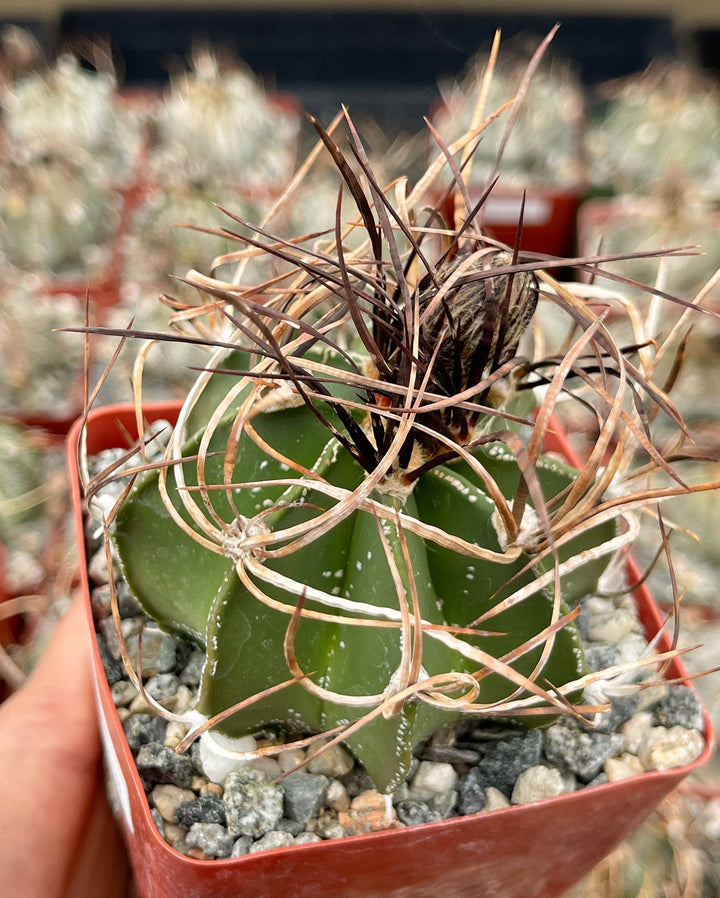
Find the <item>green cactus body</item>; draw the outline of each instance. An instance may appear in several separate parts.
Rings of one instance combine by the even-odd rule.
[[[496,506],[467,462],[457,461],[425,472],[402,503],[376,489],[370,497],[377,505],[356,507],[306,546],[262,563],[275,579],[262,584],[246,567],[245,576],[270,599],[288,607],[283,611],[260,600],[242,581],[236,557],[204,547],[178,528],[162,501],[156,469],[141,476],[116,519],[114,537],[127,581],[147,611],[163,628],[194,638],[207,652],[197,709],[209,717],[289,678],[283,644],[293,608],[302,594],[305,609],[324,612],[326,619],[300,618],[294,644],[298,664],[313,682],[339,696],[335,701],[296,682],[236,712],[218,727],[226,735],[237,736],[277,726],[290,733],[323,732],[371,713],[390,691],[402,658],[398,582],[407,596],[416,595],[422,622],[422,678],[449,672],[479,673],[484,666],[466,645],[500,660],[552,623],[552,592],[543,589],[481,624],[490,634],[451,633],[446,627],[467,627],[551,564],[546,559],[524,571],[531,558],[523,553],[501,563],[462,554],[416,532],[414,521],[433,526],[498,554],[502,552],[492,518]],[[245,432],[241,434],[232,481],[245,487],[210,492],[215,513],[230,527],[237,514],[260,522],[269,531],[285,530],[321,516],[338,501],[305,478],[301,485],[251,485],[255,482],[296,478],[298,473],[262,450]],[[393,790],[408,772],[413,746],[440,727],[462,716],[462,711],[413,698],[374,716],[345,740],[381,790]],[[361,485],[367,475],[305,404],[255,414],[251,424],[266,442],[334,487],[349,491]],[[585,672],[577,630],[571,625],[558,630],[539,680],[560,687]],[[521,478],[514,457],[494,444],[474,453],[509,497]],[[491,711],[492,703],[527,694],[508,673],[480,675],[478,705]],[[204,476],[206,484],[223,484],[223,454],[235,419],[232,410],[216,428],[210,443]],[[553,460],[540,459],[537,475],[548,503],[573,480],[574,470]],[[592,590],[601,569],[592,561],[562,580],[566,605]],[[196,455],[213,398],[224,375],[215,375],[209,383],[207,406],[197,406],[190,418],[196,433],[182,450],[187,458]],[[615,525],[609,522],[580,535],[560,549],[560,560],[615,536]],[[512,668],[530,677],[542,653],[540,645],[514,659]],[[197,464],[190,460],[184,463],[186,484],[197,484]],[[182,506],[171,475],[167,487],[175,508]],[[386,621],[386,626],[355,626],[347,619]],[[366,697],[358,705],[341,697]]]

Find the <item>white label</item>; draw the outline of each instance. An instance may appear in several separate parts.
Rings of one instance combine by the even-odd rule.
[[[134,826],[131,811],[128,789],[108,726],[100,698],[97,674],[93,666],[95,691],[101,740],[104,752],[106,773],[108,782],[108,796],[114,813],[121,818],[130,833],[134,833]]]

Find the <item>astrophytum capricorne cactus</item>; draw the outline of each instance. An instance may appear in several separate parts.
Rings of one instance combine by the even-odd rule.
[[[422,205],[404,181],[396,185],[397,209],[375,182],[360,141],[349,123],[358,176],[328,134],[317,128],[355,201],[368,239],[360,250],[344,252],[339,210],[331,248],[283,241],[257,227],[238,256],[263,249],[283,267],[277,278],[254,290],[206,277],[190,278],[203,291],[205,312],[222,323],[222,336],[196,338],[217,350],[187,397],[162,462],[145,465],[117,512],[112,534],[126,580],[147,612],[164,628],[191,637],[207,651],[196,710],[228,737],[271,730],[292,739],[319,732],[346,743],[381,790],[392,790],[408,771],[413,747],[438,728],[461,717],[502,715],[533,723],[572,709],[588,679],[574,618],[578,599],[593,591],[608,558],[629,541],[629,527],[617,527],[624,505],[599,504],[621,463],[610,441],[620,418],[641,446],[648,443],[625,407],[631,380],[670,413],[669,405],[622,355],[599,317],[541,270],[547,264],[499,247],[474,227],[472,213],[458,231],[418,223]],[[578,472],[540,453],[554,403],[570,374],[589,385],[599,371],[597,391],[606,415],[586,471]],[[577,326],[576,341],[559,357],[527,363],[519,351],[542,287]],[[544,388],[536,419],[533,385]]]

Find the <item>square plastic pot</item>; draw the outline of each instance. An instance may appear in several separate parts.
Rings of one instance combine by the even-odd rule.
[[[709,758],[713,743],[711,723],[705,714],[705,750],[693,765],[673,770],[652,772],[533,803],[405,828],[265,851],[228,860],[195,860],[179,854],[161,838],[152,821],[148,804],[107,685],[95,640],[85,556],[83,502],[77,464],[83,421],[76,422],[68,437],[68,450],[82,582],[85,590],[87,622],[93,645],[94,676],[108,771],[114,800],[131,857],[141,898],[277,898],[286,894],[298,898],[478,898],[491,895],[506,898],[557,898],[581,879],[618,844],[640,826],[657,805],[689,773]],[[133,406],[104,407],[89,414],[85,436],[88,454],[127,444],[127,434],[136,434]],[[649,636],[661,629],[662,616],[649,593],[642,587],[636,594],[640,616]],[[179,404],[149,404],[144,409],[147,420],[176,419]],[[688,677],[677,659],[669,666],[668,677]],[[663,634],[658,649],[667,651],[670,640]],[[561,449],[562,438],[557,436],[550,448]]]
[[[496,188],[485,201],[481,218],[483,230],[487,235],[510,246],[515,246],[521,211],[523,211],[523,220],[520,249],[526,252],[540,253],[565,259],[574,255],[578,212],[585,193],[584,188],[579,186],[575,189],[563,189],[550,187],[530,186],[526,193],[523,210],[523,194],[519,191]],[[447,221],[454,222],[455,195],[453,191],[448,198],[442,210]],[[470,186],[469,195],[471,203],[479,202],[483,189]]]

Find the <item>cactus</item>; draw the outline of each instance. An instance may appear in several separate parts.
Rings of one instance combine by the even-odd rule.
[[[599,709],[584,688],[614,674],[587,672],[575,620],[580,598],[594,592],[607,566],[634,538],[629,512],[647,502],[648,493],[629,488],[620,500],[608,492],[639,458],[668,470],[648,431],[658,413],[683,426],[666,394],[652,384],[648,345],[620,350],[599,314],[549,274],[562,261],[521,257],[479,233],[470,212],[455,231],[436,224],[442,202],[423,219],[429,190],[445,162],[462,144],[444,148],[413,190],[404,179],[393,185],[396,206],[378,185],[348,116],[353,165],[318,123],[319,142],[339,169],[367,238],[361,247],[345,250],[340,192],[333,251],[310,248],[254,227],[254,238],[238,232],[236,240],[277,257],[287,273],[253,289],[197,274],[190,279],[204,300],[185,317],[197,324],[197,335],[182,338],[216,349],[191,388],[160,463],[149,457],[141,417],[136,476],[109,516],[112,539],[126,580],[148,614],[164,628],[195,640],[207,653],[195,714],[228,737],[270,731],[292,741],[320,733],[349,746],[381,790],[392,791],[408,772],[414,745],[459,718],[501,716],[525,725],[541,724],[559,713],[590,714]],[[581,472],[541,452],[561,393],[583,408],[596,404],[597,443]],[[530,358],[532,322],[538,300],[553,302],[576,329],[558,356]],[[208,312],[223,323],[210,337],[201,322]],[[656,500],[691,488],[678,484],[650,496]],[[597,258],[577,262],[595,270]]]
[[[716,134],[720,126],[720,91],[715,81],[701,70],[688,63],[655,61],[645,70],[601,87],[606,103],[586,133],[585,147],[594,184],[599,189],[669,201],[671,206],[702,203],[712,207],[720,196],[720,156],[716,141],[706,139],[707,134]]]
[[[517,98],[507,115],[499,117],[486,130],[474,156],[472,171],[464,175],[469,184],[482,184],[495,169],[498,156],[502,155],[502,184],[523,190],[531,186],[576,190],[587,178],[582,149],[582,138],[585,121],[585,96],[581,82],[572,64],[562,58],[544,59],[536,68],[524,51],[514,55],[506,53],[496,61],[491,51],[478,54],[470,60],[460,79],[452,83],[441,84],[441,104],[433,117],[433,123],[446,141],[455,139],[471,126],[482,98],[488,68],[495,67],[485,108],[489,111],[500,107],[515,94]]]
[[[147,610],[164,627],[197,639],[208,652],[198,710],[209,717],[249,696],[275,686],[285,663],[288,611],[301,598],[332,619],[301,621],[293,650],[303,671],[311,672],[322,689],[310,691],[300,683],[231,717],[223,731],[234,736],[280,722],[292,730],[320,732],[357,718],[369,705],[346,702],[329,694],[371,696],[380,708],[392,698],[393,683],[399,691],[445,671],[458,672],[456,688],[472,684],[472,674],[495,658],[499,671],[481,681],[481,705],[490,713],[494,704],[528,699],[525,682],[539,663],[542,647],[531,643],[553,623],[553,598],[546,588],[492,618],[492,635],[455,635],[453,628],[470,627],[509,594],[531,582],[535,575],[524,570],[532,558],[525,552],[502,552],[494,518],[495,506],[473,464],[464,461],[438,466],[420,476],[409,494],[401,500],[388,493],[393,476],[374,487],[366,507],[344,512],[327,533],[317,519],[338,510],[338,499],[292,477],[300,465],[346,496],[364,489],[365,475],[349,451],[338,444],[305,405],[253,414],[252,428],[282,455],[266,454],[246,432],[240,439],[231,482],[246,484],[231,503],[213,492],[212,507],[222,520],[221,555],[174,528],[158,488],[158,470],[143,478],[118,514],[115,536],[127,579]],[[439,689],[428,703],[405,701],[396,714],[377,717],[347,740],[379,787],[392,788],[407,771],[414,744],[458,715]],[[560,686],[585,672],[575,628],[561,629],[542,674]],[[260,545],[297,527],[306,531],[315,524],[322,535],[289,554],[260,564],[241,544],[252,531]],[[512,496],[518,489],[520,470],[512,454],[480,448],[472,456]],[[399,628],[404,600],[423,621],[422,648],[413,647],[426,673],[401,676],[403,642],[416,632]],[[574,481],[574,472],[557,461],[538,461],[538,477],[548,502]],[[563,599],[568,603],[591,591],[598,576],[595,569],[564,578]],[[561,558],[614,536],[614,525],[605,523],[567,545]],[[215,426],[207,452],[233,444],[234,411]],[[419,534],[429,527],[466,542],[467,556]],[[205,484],[223,484],[223,454],[208,458],[202,477]],[[397,624],[392,628],[350,626],[342,615],[362,620],[374,616]],[[203,429],[183,447],[183,455],[197,455],[208,429]],[[198,482],[191,463],[184,466],[186,485]],[[526,651],[505,669],[503,660],[525,646]],[[339,360],[328,353],[322,363],[331,366]],[[175,559],[158,571],[158,558]],[[168,484],[180,511],[179,493]]]
[[[126,181],[132,175],[144,138],[145,125],[140,116],[116,103],[117,82],[107,49],[100,44],[87,46],[95,71],[85,68],[80,60],[69,54],[60,55],[52,64],[43,65],[37,60],[34,70],[0,84],[0,104],[3,114],[3,128],[7,154],[20,168],[38,165],[47,157],[58,157],[78,166],[99,185],[105,188],[113,184]],[[19,30],[17,40],[31,42],[33,37]]]
[[[174,76],[156,121],[157,141],[149,158],[152,178],[163,184],[177,180],[179,172],[190,182],[215,183],[239,182],[246,189],[263,191],[283,183],[293,168],[300,121],[296,110],[286,109],[267,96],[261,83],[241,60],[221,60],[214,50],[198,46],[193,50],[189,71]]]

